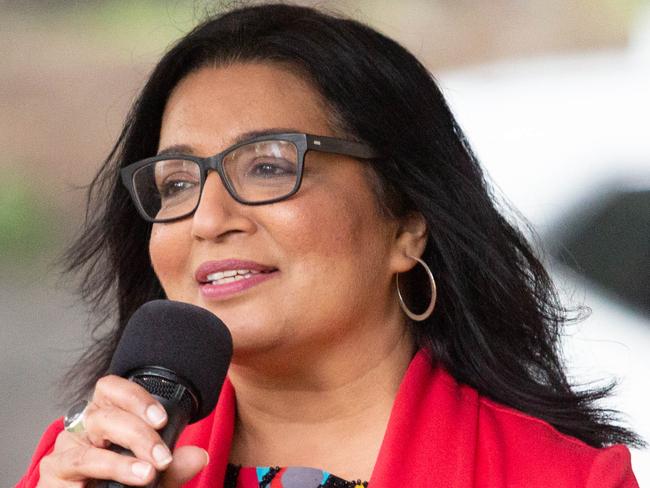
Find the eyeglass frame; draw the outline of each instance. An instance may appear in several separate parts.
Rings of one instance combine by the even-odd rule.
[[[300,187],[303,179],[304,161],[306,153],[311,150],[321,152],[344,155],[362,159],[373,159],[379,157],[378,153],[367,144],[328,136],[321,136],[305,133],[297,133],[289,132],[264,135],[241,141],[212,156],[202,157],[180,153],[170,153],[151,157],[129,164],[120,170],[121,181],[128,191],[141,217],[149,223],[165,223],[180,220],[192,215],[198,209],[209,170],[218,172],[222,183],[232,198],[239,203],[252,206],[270,204],[285,200],[296,194]],[[254,143],[274,140],[290,142],[294,144],[297,150],[296,181],[291,191],[283,196],[257,202],[250,202],[242,199],[236,192],[223,167],[223,160],[225,156],[240,147]],[[177,217],[162,219],[150,218],[146,213],[137,195],[133,180],[134,174],[141,168],[150,164],[170,159],[180,159],[194,162],[200,167],[200,188],[199,197],[195,206],[192,210]]]

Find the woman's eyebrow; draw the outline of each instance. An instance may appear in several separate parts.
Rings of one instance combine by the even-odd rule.
[[[233,144],[237,144],[244,141],[258,137],[269,135],[287,133],[300,133],[304,131],[293,128],[269,128],[271,129],[257,130],[245,132],[240,134],[234,139]]]
[[[193,154],[193,150],[192,150],[191,146],[183,144],[179,144],[177,145],[173,145],[165,148],[161,150],[156,155],[159,156],[170,154]]]
[[[228,147],[254,138],[269,135],[287,133],[300,133],[303,131],[293,128],[274,128],[270,129],[258,130],[244,132],[235,137],[232,142]],[[157,154],[157,156],[161,156],[169,154],[187,154],[192,155],[194,152],[191,146],[184,144],[176,144],[160,150]]]

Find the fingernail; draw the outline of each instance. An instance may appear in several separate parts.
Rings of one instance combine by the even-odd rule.
[[[134,475],[141,479],[146,479],[150,474],[153,468],[150,464],[142,462],[136,462],[131,465],[131,469]]]
[[[156,405],[150,405],[146,410],[146,415],[150,423],[154,426],[159,426],[166,418],[166,414],[164,410],[160,407]]]
[[[168,448],[162,444],[156,444],[152,451],[152,455],[156,462],[159,467],[164,467],[172,461],[172,457],[170,452]]]
[[[205,466],[207,466],[208,465],[210,461],[210,457],[208,452],[205,449],[204,451],[206,459],[206,461],[204,465]]]

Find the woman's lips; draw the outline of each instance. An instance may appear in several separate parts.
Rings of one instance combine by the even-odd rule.
[[[195,277],[198,282],[201,293],[207,299],[223,299],[252,287],[276,276],[279,271],[275,268],[251,261],[245,261],[234,259],[204,262],[196,271]]]

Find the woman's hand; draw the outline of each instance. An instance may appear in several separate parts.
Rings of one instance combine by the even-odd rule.
[[[97,383],[93,397],[85,411],[83,424],[85,428],[83,433],[61,432],[57,438],[53,452],[41,460],[40,467],[40,479],[38,487],[84,487],[89,480],[114,480],[127,485],[144,486],[153,479],[157,470],[164,471],[160,481],[164,488],[176,488],[196,475],[208,462],[208,455],[204,450],[193,446],[185,446],[175,450],[173,457],[156,431],[164,426],[167,421],[165,410],[144,388],[123,378],[111,375],[101,378]],[[116,444],[130,450],[135,457],[120,455],[108,449],[109,444]]]

